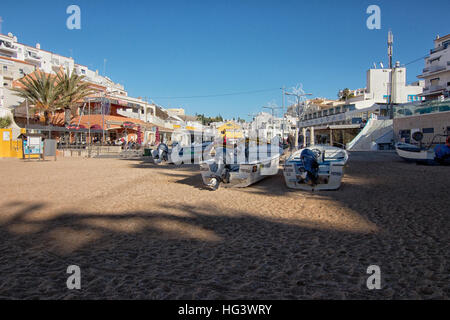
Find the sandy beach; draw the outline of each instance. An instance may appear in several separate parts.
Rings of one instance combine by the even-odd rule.
[[[222,189],[215,192],[204,189],[197,166],[154,165],[137,160],[68,158],[42,162],[0,159],[0,299],[316,299],[448,299],[450,295],[450,240],[449,195],[450,167],[430,167],[405,163],[392,153],[351,153],[341,189],[337,191],[313,193],[287,189],[281,172],[245,189]],[[371,265],[380,265],[382,290],[368,290],[366,268]],[[67,290],[68,265],[78,265],[81,269],[81,290]]]

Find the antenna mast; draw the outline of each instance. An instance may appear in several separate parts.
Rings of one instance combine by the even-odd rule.
[[[393,34],[391,30],[389,30],[388,35],[388,49],[389,65],[389,69],[392,69],[393,67],[392,59],[393,53]]]

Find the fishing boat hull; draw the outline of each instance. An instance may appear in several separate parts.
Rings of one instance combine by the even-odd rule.
[[[398,143],[396,146],[397,155],[407,162],[415,162],[419,163],[432,164],[435,158],[435,152],[431,150],[425,150],[418,147],[414,145],[402,143]]]
[[[344,150],[339,148],[327,146],[313,146],[313,147],[302,149],[296,152],[289,158],[286,161],[283,172],[286,184],[288,188],[307,191],[336,190],[340,188],[342,179],[344,174],[344,167],[348,160],[348,153]],[[305,149],[315,153],[314,172],[314,177],[311,177],[311,170],[303,157]]]
[[[213,189],[217,189],[219,184],[224,187],[228,188],[232,187],[237,188],[244,188],[262,180],[267,177],[278,173],[279,163],[279,156],[277,156],[269,159],[247,164],[243,164],[225,165],[226,175],[222,174],[223,170],[217,164],[213,159],[204,162],[200,164],[200,167],[203,183]]]
[[[210,143],[206,142],[201,145],[196,145],[181,147],[177,146],[170,149],[165,145],[163,145],[162,150],[159,145],[157,149],[152,151],[152,159],[155,164],[166,163],[177,165],[185,164],[189,164],[200,163],[203,157],[203,152]]]
[[[399,145],[401,146],[396,146],[396,151],[399,157],[408,162],[414,162],[419,164],[432,165],[450,165],[450,147],[443,145],[439,145],[433,150],[423,150],[416,147],[416,149]],[[442,153],[441,149],[445,149]]]

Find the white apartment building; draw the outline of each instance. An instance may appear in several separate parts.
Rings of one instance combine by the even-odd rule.
[[[34,47],[19,43],[17,37],[10,33],[7,35],[0,34],[0,110],[0,114],[10,114],[10,107],[20,104],[21,100],[9,90],[12,86],[13,81],[19,79],[28,74],[36,70],[40,70],[46,73],[55,74],[61,70],[68,71],[74,70],[79,75],[85,76],[86,80],[92,83],[100,85],[106,88],[106,97],[117,102],[125,107],[119,111],[121,115],[146,121],[163,127],[168,125],[163,120],[156,116],[156,105],[148,103],[139,98],[128,97],[128,94],[123,85],[114,82],[106,76],[99,75],[98,71],[91,70],[86,66],[75,63],[73,58],[66,57],[41,49],[40,44],[36,44]]]
[[[354,124],[368,118],[370,113],[381,113],[386,112],[388,104],[392,101],[393,104],[400,104],[414,101],[418,101],[423,99],[420,95],[422,94],[424,85],[423,81],[416,82],[410,85],[406,84],[406,67],[401,67],[398,61],[393,69],[369,69],[367,72],[367,87],[363,90],[359,90],[360,95],[348,99],[344,102],[331,103],[329,107],[309,105],[301,120],[299,122],[299,127],[321,126],[332,124]]]
[[[422,96],[429,100],[433,100],[440,96],[448,97],[450,89],[450,34],[443,37],[437,36],[434,42],[434,49],[431,49],[429,56],[425,58],[425,67],[422,74],[417,77],[425,80],[425,87]]]
[[[76,73],[80,75],[84,75],[88,81],[107,87],[107,93],[113,93],[126,96],[127,94],[122,85],[115,83],[107,77],[99,75],[97,71],[91,71],[88,67],[81,65],[75,63],[73,58],[64,56],[48,51],[41,49],[41,46],[38,42],[34,47],[27,45],[18,42],[18,38],[11,33],[7,35],[0,34],[0,57],[4,57],[18,61],[24,62],[46,73],[53,74],[57,73],[61,68],[65,71],[71,71],[75,68]]]
[[[354,96],[358,96],[363,94],[366,90],[366,88],[360,88],[352,90],[350,88],[349,93],[353,95]],[[344,94],[344,90],[340,90],[338,95],[340,99],[343,98]]]
[[[260,112],[254,117],[252,121],[243,125],[244,133],[245,136],[254,137],[258,136],[263,137],[269,140],[277,136],[281,137],[284,133],[285,140],[290,133],[295,132],[295,127],[297,119],[294,117],[287,115],[286,114],[285,118],[275,117],[270,114],[266,112]]]
[[[0,56],[0,117],[11,116],[10,106],[18,102],[19,98],[11,93],[9,89],[13,87],[13,81],[22,77],[27,74],[31,73],[35,70],[35,66],[29,63],[8,57]]]

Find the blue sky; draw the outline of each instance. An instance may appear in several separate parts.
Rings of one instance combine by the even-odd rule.
[[[199,96],[278,88],[302,83],[305,90],[318,97],[335,98],[339,89],[365,87],[366,71],[374,62],[387,64],[386,38],[389,28],[394,32],[394,60],[406,63],[426,55],[433,44],[433,37],[450,33],[450,0],[412,1],[305,1],[223,0],[105,1],[101,0],[79,1],[26,1],[16,0],[1,4],[0,14],[3,18],[2,34],[11,32],[18,36],[19,42],[32,45],[39,42],[42,48],[60,54],[74,57],[76,62],[103,73],[103,61],[107,58],[106,75],[125,86],[131,96],[145,96],[166,107],[184,107],[189,114],[199,113],[248,118],[247,114],[261,111],[261,107],[272,101],[281,106],[281,89],[242,95],[201,98],[166,99],[161,97]],[[66,9],[72,3],[81,7],[81,30],[67,30],[66,25]],[[381,30],[368,30],[366,9],[371,3],[381,7]],[[408,66],[407,77],[409,82],[415,81],[425,63],[421,60]]]

